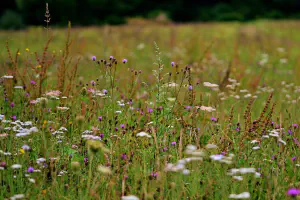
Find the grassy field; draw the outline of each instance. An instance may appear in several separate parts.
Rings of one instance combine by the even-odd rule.
[[[300,188],[300,115],[298,111],[300,98],[300,21],[258,21],[250,23],[217,23],[174,25],[131,25],[45,30],[42,26],[16,32],[0,31],[2,46],[0,53],[0,106],[0,199],[131,199],[280,199],[299,198]]]

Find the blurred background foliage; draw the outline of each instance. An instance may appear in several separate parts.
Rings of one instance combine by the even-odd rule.
[[[0,29],[20,29],[32,25],[40,25],[44,23],[45,3],[48,2],[51,16],[51,25],[59,26],[63,26],[67,25],[67,21],[71,21],[74,26],[98,25],[107,24],[123,24],[127,22],[128,18],[155,19],[159,19],[163,21],[185,22],[208,21],[246,21],[264,18],[265,19],[295,19],[300,18],[300,0],[205,0],[10,0],[6,1],[0,1]]]

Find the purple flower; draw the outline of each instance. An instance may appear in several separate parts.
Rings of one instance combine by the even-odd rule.
[[[96,82],[93,80],[90,82],[92,86],[95,86]]]
[[[1,162],[0,165],[2,167],[6,167],[6,162]]]
[[[121,158],[124,160],[126,160],[127,156],[125,153],[121,155]]]
[[[190,110],[191,108],[191,106],[185,106],[186,111],[187,110]]]
[[[292,135],[292,132],[289,128],[288,133],[288,134]]]
[[[102,139],[104,136],[104,134],[102,133],[99,135]]]
[[[25,96],[28,97],[31,95],[28,93],[26,93]]]
[[[11,102],[10,105],[10,107],[14,107],[15,106],[14,102]]]
[[[34,172],[34,168],[33,167],[29,167],[27,170],[28,173],[33,173]]]
[[[191,85],[189,85],[188,90],[191,91],[193,90],[193,86]]]
[[[112,56],[109,57],[111,61],[113,59],[115,58]]]
[[[101,117],[103,116],[99,116],[98,119],[100,121],[102,121],[103,118]]]
[[[287,195],[294,196],[294,197],[300,194],[300,190],[296,188],[292,188],[288,190]]]
[[[96,56],[92,56],[92,61],[96,61]]]
[[[176,142],[175,141],[171,143],[172,146],[176,145]]]
[[[16,120],[17,118],[15,115],[11,117],[12,120]]]
[[[106,89],[103,89],[103,93],[106,95],[108,92]]]
[[[32,81],[31,79],[30,84],[35,85],[36,83],[33,79]]]
[[[158,175],[158,173],[156,172],[152,172],[151,175],[153,177],[157,177]]]
[[[153,109],[151,108],[149,108],[147,109],[148,113],[152,113],[153,111]]]
[[[292,125],[294,128],[298,128],[298,125],[297,124],[293,124]]]
[[[166,147],[165,147],[163,148],[163,152],[165,152],[169,149]]]
[[[115,131],[118,131],[119,130],[117,126],[115,129]]]
[[[120,128],[124,129],[126,127],[124,126],[126,125],[122,124],[121,123]]]
[[[211,117],[211,121],[216,122],[217,122],[217,118],[213,117]]]
[[[87,164],[88,162],[88,157],[85,157],[84,159],[84,163]]]
[[[128,60],[124,58],[122,61],[124,64],[128,62]]]
[[[175,66],[175,62],[171,62],[171,66],[174,67]]]
[[[296,156],[295,156],[290,159],[293,161],[297,160],[296,159]]]

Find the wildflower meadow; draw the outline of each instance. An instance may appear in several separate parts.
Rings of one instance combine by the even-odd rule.
[[[0,199],[120,199],[124,200],[153,199],[277,199],[299,199],[300,195],[300,87],[300,21],[258,21],[240,24],[235,22],[162,25],[158,24],[91,27],[85,28],[75,27],[69,22],[68,28],[52,28],[49,14],[45,27],[33,27],[20,31],[0,31],[1,47],[0,53]]]

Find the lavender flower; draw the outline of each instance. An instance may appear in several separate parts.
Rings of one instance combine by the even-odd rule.
[[[175,66],[175,62],[171,62],[171,66],[174,67]]]
[[[217,118],[213,117],[211,117],[211,121],[216,122],[217,122]]]
[[[35,85],[36,83],[33,79],[32,81],[31,79],[30,84]]]
[[[99,135],[102,139],[104,136],[104,134],[102,133]]]
[[[122,124],[121,123],[120,128],[124,129],[126,127],[124,126],[126,125]]]
[[[128,62],[128,60],[124,58],[122,61],[124,64]]]
[[[99,116],[98,119],[100,122],[103,120],[102,116]]]
[[[15,115],[11,117],[12,120],[16,120],[17,118]]]
[[[193,90],[193,86],[191,85],[189,85],[188,90],[191,91]]]
[[[103,93],[106,95],[108,92],[106,89],[103,89]]]
[[[92,56],[92,61],[96,61],[96,56]]]
[[[288,134],[292,135],[293,132],[289,129],[288,132]]]
[[[176,144],[175,140],[174,142],[171,143],[172,146],[175,146]]]
[[[112,56],[109,57],[111,61],[113,59],[115,58]]]
[[[33,167],[29,167],[27,170],[28,173],[33,173],[34,172],[34,168]]]
[[[125,153],[121,155],[121,158],[124,160],[126,160],[127,156]]]
[[[149,108],[147,109],[148,113],[152,113],[153,111],[153,109],[151,108]]]
[[[300,194],[300,190],[296,188],[292,188],[288,190],[287,195],[289,195],[295,197]]]
[[[297,160],[296,159],[296,156],[295,156],[290,159],[293,161]]]
[[[10,105],[10,107],[14,107],[15,106],[14,102],[11,102]]]

